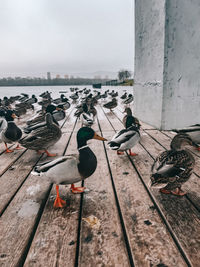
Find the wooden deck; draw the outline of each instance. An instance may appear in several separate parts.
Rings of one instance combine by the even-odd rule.
[[[98,164],[96,172],[82,184],[87,187],[88,191],[81,195],[72,194],[68,186],[60,186],[61,195],[68,202],[65,209],[53,209],[53,203],[55,196],[55,186],[45,183],[42,178],[31,175],[32,168],[40,161],[46,161],[46,155],[39,155],[34,151],[24,149],[10,154],[3,153],[4,145],[0,143],[0,212],[1,216],[0,223],[1,236],[0,245],[0,266],[6,267],[25,266],[45,267],[54,266],[64,267],[79,266],[85,267],[102,266],[109,267],[136,266],[140,267],[147,266],[167,267],[200,266],[200,153],[192,150],[196,160],[195,170],[191,178],[183,187],[188,193],[185,197],[180,197],[160,194],[158,189],[150,189],[148,185],[150,180],[150,169],[154,159],[161,151],[168,149],[171,139],[175,133],[159,131],[150,126],[143,123],[141,133],[141,142],[132,150],[139,155],[131,158],[126,154],[122,156],[117,156],[116,152],[110,150],[105,143],[93,140],[88,143],[98,158]],[[77,152],[76,133],[81,126],[80,121],[73,116],[74,107],[67,111],[67,117],[62,125],[63,134],[61,139],[50,151],[63,155]],[[116,107],[112,113],[97,105],[98,115],[93,128],[105,138],[110,139],[116,131],[122,129],[122,107]],[[93,227],[83,219],[93,215],[99,220],[99,227]]]

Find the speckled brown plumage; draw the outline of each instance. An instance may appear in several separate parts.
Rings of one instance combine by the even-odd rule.
[[[173,139],[171,143],[171,150],[165,151],[160,154],[156,159],[152,167],[152,171],[151,178],[152,186],[155,185],[163,184],[167,185],[163,188],[165,192],[170,193],[177,194],[173,191],[178,189],[177,195],[182,195],[178,192],[181,190],[181,185],[187,181],[190,177],[192,173],[195,164],[195,160],[190,151],[185,148],[186,145],[195,146],[197,145],[187,136],[180,134],[181,135],[176,135]],[[169,192],[165,191],[168,190]]]

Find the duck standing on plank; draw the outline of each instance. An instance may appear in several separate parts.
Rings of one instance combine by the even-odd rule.
[[[127,126],[129,125],[133,125],[139,129],[140,129],[141,124],[140,124],[138,119],[132,115],[132,112],[130,108],[129,107],[125,108],[124,114],[125,112],[126,114],[123,119],[123,123],[125,128],[129,127]]]
[[[69,155],[63,156],[55,160],[50,162],[44,163],[35,167],[33,174],[36,175],[44,175],[44,179],[47,179],[51,183],[56,183],[56,188],[57,194],[56,199],[54,203],[54,207],[64,207],[67,203],[59,197],[59,184],[71,184],[71,191],[74,193],[80,193],[84,192],[85,187],[75,187],[74,184],[87,178],[91,176],[95,172],[97,165],[97,159],[95,155],[92,151],[87,144],[87,141],[91,139],[106,141],[106,139],[102,137],[97,135],[94,130],[88,127],[81,127],[77,133],[77,141],[79,154],[73,155]]]
[[[138,125],[135,125],[135,121],[133,117],[134,116],[127,116],[126,114],[126,120],[124,119],[126,129],[122,129],[122,130],[115,134],[110,142],[108,142],[109,147],[113,150],[117,150],[117,154],[120,155],[124,154],[124,151],[129,150],[129,155],[131,156],[135,156],[138,154],[131,152],[131,148],[135,146],[139,141],[140,139],[140,135]]]
[[[26,136],[20,140],[19,141],[20,144],[25,147],[29,149],[35,150],[39,153],[43,153],[44,152],[49,156],[56,156],[56,154],[53,154],[49,153],[47,149],[51,146],[55,144],[61,137],[62,136],[62,132],[58,124],[54,122],[53,117],[50,113],[46,113],[46,123],[38,125],[39,126],[34,129],[32,129],[31,133]]]
[[[133,95],[131,94],[129,94],[127,98],[123,101],[123,105],[124,103],[125,105],[130,104],[133,100]]]
[[[117,104],[117,99],[115,98],[113,98],[112,101],[108,102],[102,106],[105,108],[110,109],[110,112],[113,108],[117,107],[118,103]]]
[[[178,134],[171,140],[171,150],[165,151],[160,154],[156,159],[152,167],[152,173],[150,178],[151,180],[151,186],[156,186],[160,185],[161,186],[166,185],[162,189],[161,187],[160,192],[164,194],[171,194],[175,195],[182,196],[186,194],[181,188],[182,184],[186,182],[190,177],[192,173],[195,162],[195,159],[186,147],[187,145],[191,146],[198,147],[198,145],[192,141],[190,137],[184,134]]]
[[[84,103],[83,106],[83,112],[80,116],[82,122],[82,126],[84,126],[91,127],[94,122],[94,118],[93,114],[89,112],[88,107],[86,103]]]
[[[19,140],[22,136],[22,132],[20,128],[15,124],[14,120],[16,117],[16,116],[13,110],[6,110],[5,112],[4,110],[4,116],[7,122],[7,126],[5,123],[5,122],[6,121],[2,122],[2,127],[4,127],[4,129],[2,129],[0,139],[5,143],[6,149],[6,153],[9,153],[14,151],[9,149],[8,148],[7,143],[11,143],[19,141]],[[22,149],[18,144],[16,148],[14,149]],[[3,113],[1,113],[2,114],[3,116]]]

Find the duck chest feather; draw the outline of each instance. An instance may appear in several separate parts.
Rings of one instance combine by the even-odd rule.
[[[81,150],[79,156],[79,160],[78,169],[80,173],[83,178],[86,178],[90,176],[95,172],[97,165],[97,159],[95,155],[90,149],[89,147],[88,147]]]
[[[14,141],[16,141],[20,139],[22,135],[22,133],[21,129],[18,128],[14,122],[8,122],[8,126],[5,133],[5,137],[9,140]]]

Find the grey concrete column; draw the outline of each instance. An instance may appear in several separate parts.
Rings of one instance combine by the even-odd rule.
[[[135,27],[135,84],[134,88],[135,102],[134,114],[140,119],[160,129],[169,129],[178,128],[191,125],[196,123],[200,123],[200,0],[135,0],[135,16],[136,20]]]

